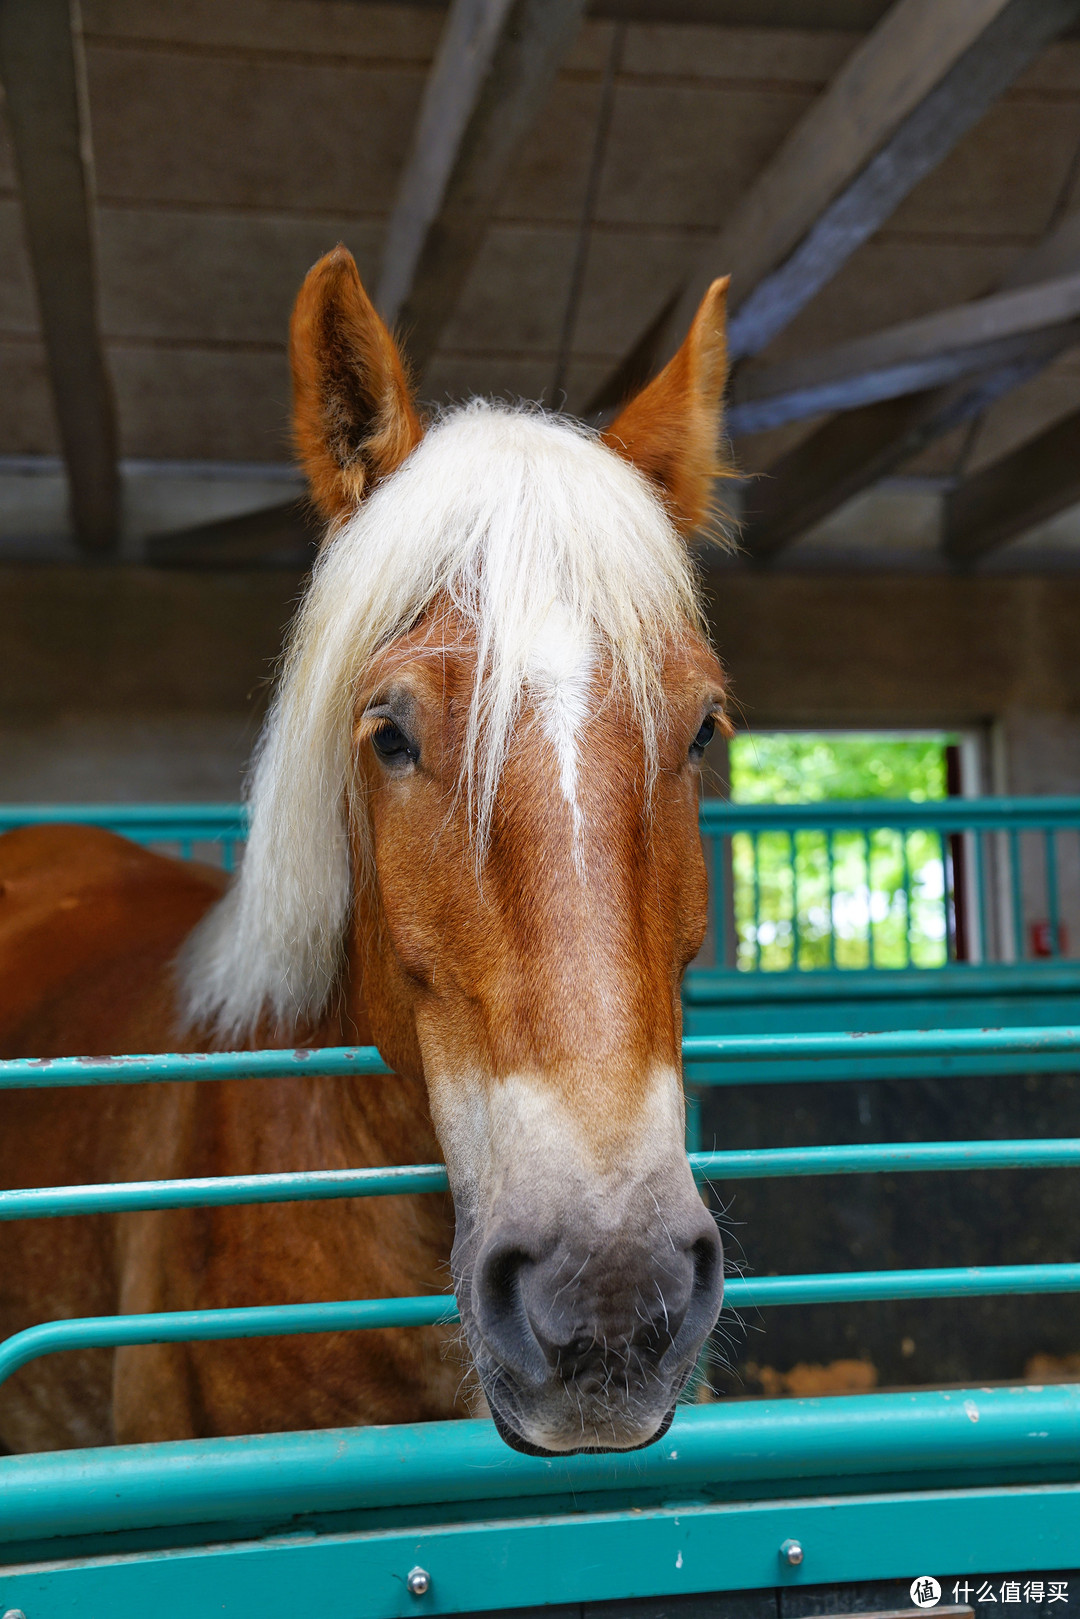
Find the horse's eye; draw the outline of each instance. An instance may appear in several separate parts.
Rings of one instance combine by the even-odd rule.
[[[398,726],[389,720],[382,720],[372,734],[371,740],[376,753],[384,760],[397,763],[409,759],[415,760],[418,755],[417,750]]]
[[[702,724],[690,747],[690,756],[695,759],[701,759],[705,750],[715,733],[716,721],[714,716],[708,715]]]

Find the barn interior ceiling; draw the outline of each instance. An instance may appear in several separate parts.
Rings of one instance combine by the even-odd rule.
[[[732,499],[740,543],[725,568],[1037,571],[1080,566],[1080,0],[513,0],[26,0],[5,0],[0,12],[4,121],[0,136],[0,560],[237,568],[302,564],[314,535],[290,455],[285,334],[291,300],[307,267],[338,239],[350,246],[379,305],[405,335],[423,399],[435,405],[476,392],[541,400],[598,419],[669,354],[712,275],[732,274],[730,430],[743,479]]]

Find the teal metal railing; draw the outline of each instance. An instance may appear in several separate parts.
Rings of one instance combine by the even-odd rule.
[[[706,799],[700,813],[710,877],[710,928],[699,969],[802,972],[829,969],[941,968],[958,963],[1009,964],[1076,957],[1080,949],[1080,797],[1000,798],[932,801],[837,801],[804,805],[741,805]],[[232,870],[246,835],[246,814],[241,805],[13,805],[0,809],[0,832],[27,823],[78,823],[100,825],[185,858],[200,857]]]
[[[0,806],[0,834],[27,825],[92,825],[104,828],[185,859],[202,858],[232,871],[247,834],[247,816],[243,805],[231,804],[118,804],[76,805],[36,804]]]
[[[453,1500],[458,1517],[469,1517],[467,1504],[501,1502],[503,1511],[524,1500],[532,1517],[539,1504],[572,1490],[575,1515],[587,1511],[590,1497],[620,1486],[648,1502],[650,1493],[705,1499],[726,1487],[731,1494],[751,1495],[763,1485],[782,1483],[786,1494],[806,1495],[803,1480],[825,1485],[831,1517],[841,1516],[835,1490],[842,1480],[906,1471],[931,1489],[960,1466],[1074,1469],[1080,1449],[1080,1386],[928,1391],[812,1400],[766,1400],[687,1408],[664,1442],[628,1456],[576,1455],[560,1463],[510,1452],[487,1422],[474,1420],[252,1436],[241,1444],[229,1439],[119,1447],[79,1454],[51,1452],[0,1461],[12,1474],[0,1520],[0,1543],[68,1534],[260,1518],[287,1519],[294,1513],[414,1507]],[[738,1546],[729,1542],[723,1559],[706,1572],[702,1590],[738,1583]],[[1036,1526],[1036,1567],[1051,1567],[1044,1534],[1051,1493],[1044,1488],[1036,1497],[1045,1522]],[[961,1557],[955,1540],[939,1563],[920,1538],[916,1546],[927,1565],[943,1571]],[[771,1535],[759,1585],[777,1580],[776,1553],[783,1536]],[[510,1588],[501,1605],[521,1605],[521,1571],[511,1563]],[[618,1566],[603,1565],[604,1597],[618,1594]],[[1023,1510],[1023,1492],[1012,1492],[1012,1515]],[[947,1513],[947,1501],[931,1498],[934,1514]],[[811,1563],[811,1579],[820,1578],[821,1561]],[[417,1558],[413,1550],[398,1579]],[[486,1597],[489,1571],[481,1562]],[[381,1612],[376,1599],[363,1612]]]
[[[43,1323],[15,1334],[0,1345],[0,1382],[40,1355],[74,1349],[452,1323],[457,1317],[452,1298],[442,1295],[87,1318]],[[16,1219],[441,1191],[448,1185],[442,1165],[412,1165],[393,1168],[14,1190],[0,1194],[0,1219]],[[1022,1062],[1037,1054],[1073,1069],[1080,1058],[1080,1028],[1032,1028],[999,1030],[905,1031],[882,1034],[766,1037],[697,1037],[684,1040],[684,1063],[708,1065],[706,1083],[723,1083],[723,1063],[758,1069],[762,1084],[771,1082],[773,1067],[801,1059],[804,1079],[813,1080],[817,1064],[850,1062],[857,1073],[872,1058],[936,1061],[973,1055]],[[730,1153],[692,1152],[691,1166],[700,1181],[877,1172],[953,1171],[998,1168],[1074,1168],[1080,1165],[1080,1141],[1070,1139],[872,1145]],[[103,1059],[17,1059],[0,1062],[0,1089],[32,1089],[319,1074],[369,1076],[389,1073],[375,1047],[198,1054],[137,1055]],[[733,1279],[726,1286],[727,1305],[738,1308],[803,1304],[1080,1292],[1080,1263]]]
[[[702,805],[701,822],[710,869],[711,927],[703,968],[797,972],[841,968],[939,968],[955,963],[1017,962],[1068,957],[1080,931],[1080,797],[954,799],[923,803],[903,801],[837,801],[803,805],[737,805],[709,799]]]
[[[801,1062],[805,1080],[819,1078],[818,1069],[828,1067],[829,1077],[866,1077],[864,1065],[875,1061],[904,1062],[914,1073],[927,1061],[940,1065],[952,1059],[1000,1059],[1025,1068],[1032,1058],[1065,1073],[1076,1067],[1080,1043],[1080,1027],[1042,1025],[1030,1027],[775,1035],[687,1036],[682,1043],[683,1063],[695,1069],[694,1083],[716,1085],[728,1083],[722,1072],[725,1064],[738,1068],[738,1083],[776,1083],[775,1067]],[[375,1046],[233,1052],[148,1054],[102,1057],[22,1058],[0,1061],[0,1090],[247,1078],[278,1078],[310,1071],[326,1076],[381,1075],[391,1073]],[[706,1065],[704,1078],[695,1072],[698,1065]]]
[[[0,1458],[0,1484],[5,1504],[0,1541],[173,1523],[224,1523],[261,1510],[304,1514],[321,1506],[449,1501],[537,1497],[562,1490],[579,1514],[580,1493],[625,1488],[748,1490],[810,1477],[821,1486],[857,1475],[941,1479],[989,1468],[1053,1478],[1080,1476],[1080,1391],[1051,1388],[845,1398],[796,1405],[780,1402],[686,1409],[663,1445],[634,1457],[581,1456],[556,1464],[511,1454],[482,1422],[183,1444],[64,1456]],[[690,1087],[904,1074],[969,1072],[972,1063],[1011,1071],[1080,1069],[1080,1026],[917,1030],[864,1034],[690,1035],[682,1046]],[[1000,838],[1014,851],[1029,834],[1043,841],[1080,828],[1080,800],[1011,801],[925,806],[809,806],[775,812],[707,804],[701,818],[716,864],[734,871],[737,838],[758,838],[749,888],[763,920],[768,892],[762,838],[779,830],[789,842],[793,946],[788,971],[814,968],[813,923],[798,861],[801,838],[833,838],[832,895],[842,892],[841,833],[925,832],[939,838],[946,896],[957,884],[951,837]],[[39,1356],[73,1349],[440,1324],[457,1319],[453,1297],[441,1294],[60,1320],[32,1326],[0,1343],[0,1383]],[[443,1165],[19,1189],[0,1193],[0,1220],[439,1192],[448,1185]],[[1080,1169],[1080,1139],[914,1143],[691,1153],[698,1181],[1006,1169]],[[733,1278],[726,1285],[726,1305],[739,1309],[894,1300],[954,1299],[1080,1293],[1080,1262]],[[376,1049],[365,1048],[0,1061],[0,1090],[319,1075],[376,1076],[389,1072]],[[243,814],[233,805],[0,810],[0,828],[37,821],[101,823],[151,845],[232,863],[244,838]],[[725,1563],[724,1586],[766,1584],[772,1564],[757,1555]],[[984,878],[992,894],[1011,893],[1012,868],[992,869],[988,843]],[[1058,1498],[1032,1496],[1030,1522],[1044,1528]],[[398,1613],[393,1595],[373,1601],[372,1614]],[[1014,1492],[1007,1502],[1012,1524],[1028,1506]],[[387,1535],[385,1556],[398,1581],[396,1541]],[[987,939],[995,899],[975,916]],[[913,895],[918,861],[911,852],[906,880]],[[1069,871],[1054,847],[1053,879]],[[880,937],[867,951],[883,967]],[[836,1563],[828,1577],[856,1577]],[[834,942],[830,964],[844,965]],[[649,1525],[634,1519],[639,1541]]]

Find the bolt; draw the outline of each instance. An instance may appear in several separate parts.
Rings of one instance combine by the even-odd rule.
[[[18,1609],[9,1609],[4,1612],[0,1619],[26,1619],[24,1612]]]
[[[803,1547],[799,1541],[794,1539],[785,1539],[780,1548],[780,1557],[791,1566],[798,1566],[802,1564],[804,1557]]]
[[[408,1573],[406,1582],[409,1592],[416,1597],[425,1595],[430,1589],[431,1581],[430,1573],[421,1567],[417,1566]]]

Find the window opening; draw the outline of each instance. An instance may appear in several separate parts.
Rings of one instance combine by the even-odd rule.
[[[746,971],[929,967],[979,958],[980,941],[968,901],[972,865],[967,833],[871,825],[834,829],[785,827],[781,825],[736,832],[731,836],[726,937],[734,944],[726,964]],[[926,804],[978,790],[974,739],[947,732],[775,732],[738,735],[729,745],[730,796],[734,805],[823,803],[839,800],[902,800]]]

